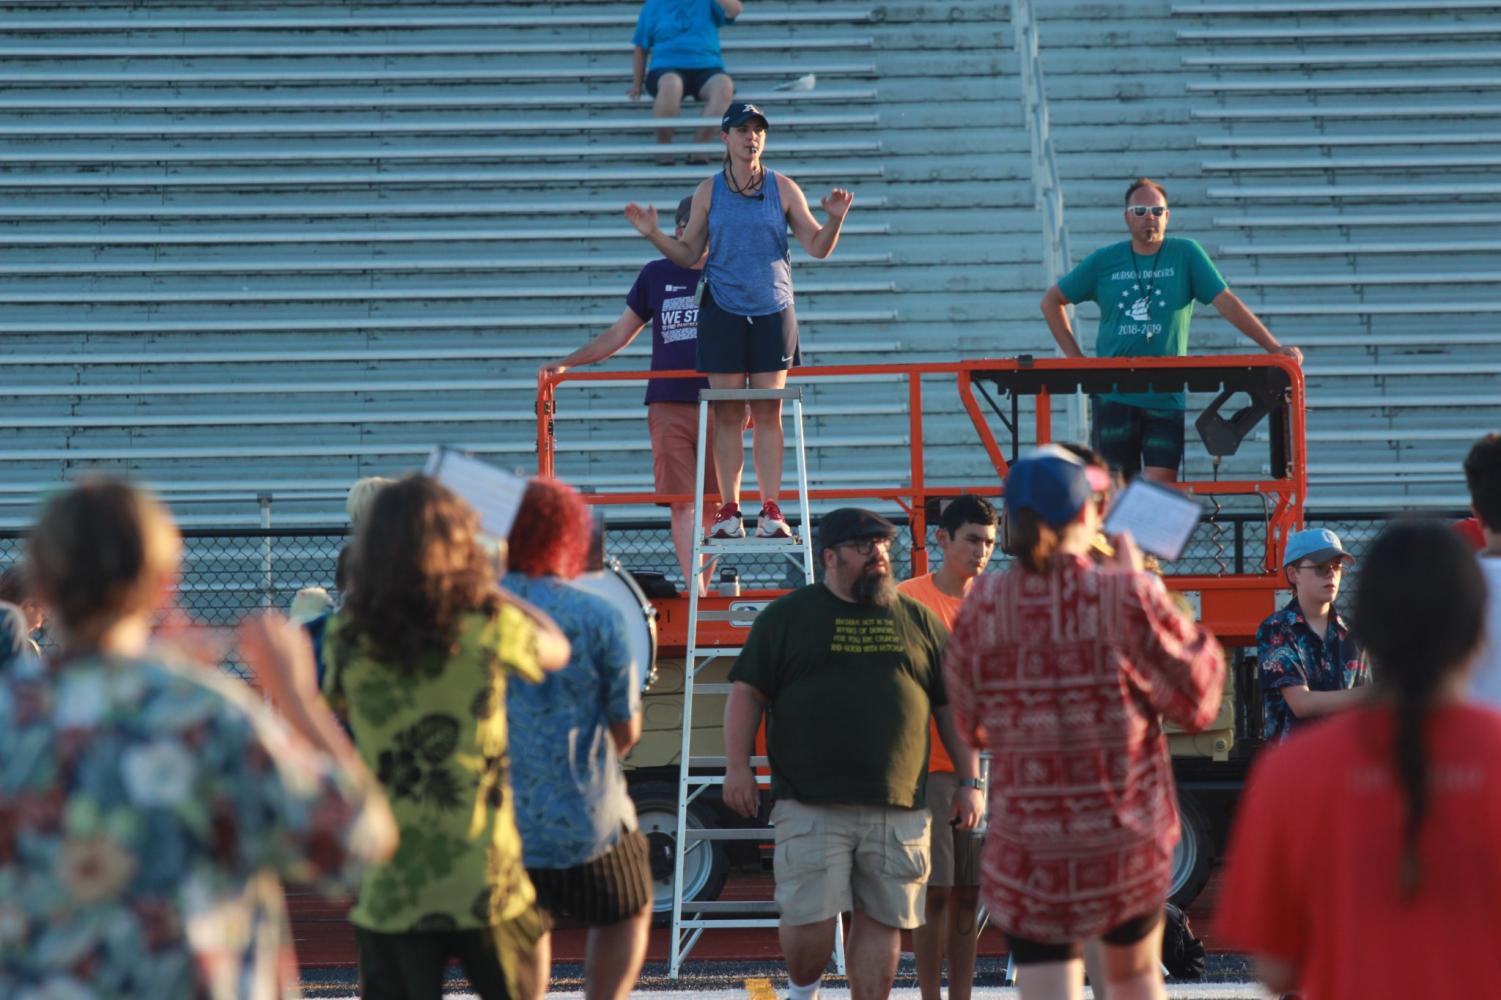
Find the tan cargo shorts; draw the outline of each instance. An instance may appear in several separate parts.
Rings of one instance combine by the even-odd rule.
[[[980,886],[980,867],[983,850],[983,831],[958,829],[948,824],[954,797],[959,786],[957,776],[951,772],[933,772],[926,777],[926,804],[933,825],[930,845],[931,871],[928,886],[936,888]]]
[[[929,814],[925,808],[910,809],[859,805],[810,805],[791,800],[779,800],[770,814],[775,828],[774,874],[782,924],[793,926],[821,922],[853,908],[888,926],[911,930],[922,923],[929,866]]]

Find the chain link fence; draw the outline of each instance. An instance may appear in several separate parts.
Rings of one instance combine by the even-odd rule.
[[[334,582],[336,559],[348,536],[342,527],[319,528],[185,530],[179,605],[199,626],[228,631],[249,613],[269,609],[285,611],[300,588],[321,586],[337,597]],[[1168,567],[1168,572],[1219,575],[1256,571],[1267,537],[1264,517],[1244,512],[1222,513],[1199,524],[1182,559]],[[616,521],[608,526],[605,550],[627,570],[660,572],[681,589],[683,580],[672,547],[668,521]],[[1381,529],[1388,515],[1331,511],[1308,519],[1308,526],[1334,529],[1357,561],[1344,581],[1340,603],[1348,608],[1359,581],[1359,557]],[[803,582],[802,562],[777,554],[750,554],[720,557],[719,569],[736,569],[743,589],[791,588]],[[913,550],[910,532],[901,533],[891,553],[895,576],[901,580],[911,575]],[[21,559],[25,540],[16,532],[0,533],[0,567]],[[941,560],[931,525],[926,535],[931,568],[937,568]],[[1004,568],[1010,560],[998,554],[991,569]],[[241,666],[231,658],[224,667],[243,676]]]

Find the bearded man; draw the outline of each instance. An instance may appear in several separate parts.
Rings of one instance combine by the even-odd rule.
[[[815,998],[833,948],[836,915],[854,910],[846,953],[853,1000],[889,996],[899,956],[900,931],[921,925],[929,863],[929,816],[925,803],[930,715],[951,758],[972,770],[975,755],[957,733],[943,687],[942,650],[947,631],[935,613],[895,589],[889,555],[897,528],[876,512],[843,507],[822,517],[815,537],[824,579],[777,599],[758,616],[732,671],[725,715],[725,803],[745,816],[756,815],[760,801],[750,763],[756,729],[765,713],[774,805],[776,899],[780,909],[779,934],[794,1000]],[[964,787],[955,797],[951,821],[966,830],[977,825],[982,806],[979,790]]]

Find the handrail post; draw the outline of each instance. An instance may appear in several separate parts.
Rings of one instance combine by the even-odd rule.
[[[1056,151],[1051,135],[1049,111],[1040,52],[1040,37],[1038,21],[1032,0],[1012,0],[1012,22],[1023,93],[1023,101],[1031,149],[1031,166],[1035,206],[1041,215],[1043,260],[1047,286],[1051,287],[1070,269],[1071,249],[1065,221],[1062,184]],[[1068,434],[1070,441],[1084,440],[1085,421],[1081,394],[1075,391],[1068,404]],[[1070,319],[1074,315],[1072,306],[1065,306]]]
[[[921,373],[911,370],[908,374],[909,390],[908,394],[911,471],[910,480],[913,493],[909,516],[909,521],[913,543],[912,556],[912,577],[927,573],[926,530],[926,496],[922,406]]]
[[[545,478],[555,478],[554,465],[555,430],[554,426],[555,412],[555,393],[556,377],[539,370],[538,378],[537,417],[537,447],[539,475]]]

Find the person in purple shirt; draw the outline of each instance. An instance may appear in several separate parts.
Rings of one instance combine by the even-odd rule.
[[[651,371],[695,370],[698,310],[693,297],[703,264],[685,268],[665,258],[652,261],[642,269],[626,298],[626,308],[610,327],[562,360],[541,366],[543,374],[561,374],[574,367],[591,364],[610,358],[630,344],[650,320],[652,327]],[[698,441],[698,392],[709,385],[707,379],[662,378],[649,380],[645,397],[653,458],[654,490],[664,494],[692,494]],[[686,582],[692,580],[692,500],[669,503],[673,543]],[[690,215],[692,196],[681,200],[676,211],[676,231],[680,237]],[[717,492],[713,460],[706,461],[705,490],[711,496]],[[706,564],[697,576],[701,595],[705,591],[711,566]],[[712,454],[713,424],[710,420],[708,454]],[[713,512],[706,508],[706,526]]]

